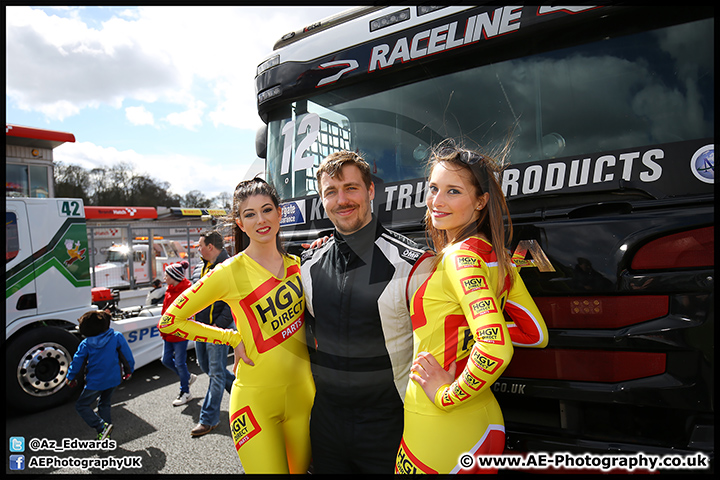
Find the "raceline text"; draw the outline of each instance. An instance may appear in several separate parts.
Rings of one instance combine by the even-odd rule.
[[[411,37],[402,37],[398,39],[392,48],[387,44],[380,44],[373,47],[368,68],[368,72],[390,67],[399,61],[403,63],[419,59],[437,53],[475,43],[483,39],[488,39],[520,30],[523,6],[505,6],[467,18],[464,25],[456,21],[421,31]],[[594,7],[553,7],[546,6],[538,8],[538,16],[560,10],[576,13]],[[462,32],[460,37],[456,36]]]
[[[467,18],[464,28],[464,35],[457,39],[458,21],[419,32],[412,37],[402,37],[398,39],[392,49],[387,43],[373,46],[368,72],[389,67],[398,61],[406,62],[479,41],[482,37],[489,38],[512,32],[520,28],[520,19],[522,12],[522,7],[500,7],[490,14],[486,12]]]

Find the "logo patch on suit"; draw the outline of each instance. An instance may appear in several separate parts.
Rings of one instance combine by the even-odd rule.
[[[255,436],[260,433],[261,429],[252,412],[249,406],[246,406],[234,414],[231,419],[230,424],[231,433],[237,450],[244,444]]]

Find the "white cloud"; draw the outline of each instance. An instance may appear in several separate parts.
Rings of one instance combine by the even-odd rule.
[[[194,101],[188,110],[181,112],[170,113],[165,119],[169,124],[176,126],[181,126],[189,130],[196,131],[198,126],[202,125],[202,120],[203,112],[206,106],[205,102],[199,101]]]
[[[179,87],[173,66],[159,56],[145,52],[133,37],[116,35],[112,30],[97,30],[74,18],[63,18],[25,7],[7,8],[7,64],[6,93],[23,110],[43,112],[48,118],[61,120],[86,108],[96,108],[104,103],[118,109],[125,98],[138,98],[147,101],[156,99],[165,92]],[[70,103],[74,108],[59,107]]]
[[[209,168],[213,163],[211,159],[174,153],[151,155],[144,155],[132,150],[120,151],[113,147],[101,147],[90,142],[64,143],[53,151],[55,162],[78,165],[88,170],[99,167],[109,168],[120,163],[131,165],[135,173],[147,175],[157,182],[169,182],[169,191],[182,196],[193,190],[200,190],[209,198],[214,197],[223,192],[232,193],[236,185],[245,175],[253,160],[238,162],[218,168]]]
[[[274,43],[284,34],[344,9],[346,7],[281,7],[6,7],[6,114],[10,123],[21,118],[45,124],[35,126],[74,133],[80,142],[63,144],[54,151],[56,161],[79,165],[87,169],[129,162],[138,173],[145,173],[156,180],[170,182],[172,192],[183,195],[192,190],[200,190],[209,198],[223,192],[232,192],[256,158],[251,138],[262,123],[257,115],[254,82],[257,65],[271,54]],[[204,149],[196,148],[192,156],[186,146],[196,138],[192,146],[212,144],[205,158]],[[238,134],[218,136],[216,129],[226,131],[228,127],[238,130]],[[111,146],[119,137],[127,147],[120,150]],[[157,131],[163,134],[162,144],[158,142]]]
[[[154,117],[152,113],[147,110],[143,105],[138,107],[129,107],[125,109],[126,114],[126,118],[134,125],[154,125]]]
[[[140,101],[158,117],[159,108],[180,104],[186,111],[166,117],[171,124],[189,129],[198,128],[206,114],[215,126],[222,125],[254,130],[258,124],[253,81],[257,65],[271,52],[274,42],[284,34],[338,11],[338,7],[144,7],[134,9],[93,7],[57,9],[52,8],[8,7],[6,11],[7,68],[6,95],[20,110],[41,112],[50,120],[61,120],[81,113],[83,109],[106,105],[120,109],[125,101]],[[194,106],[200,100],[206,104],[201,110]],[[103,21],[94,20],[101,14],[110,18]],[[206,95],[198,98],[200,90]]]

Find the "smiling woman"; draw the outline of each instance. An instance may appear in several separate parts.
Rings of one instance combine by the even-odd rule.
[[[276,190],[260,178],[240,182],[235,190],[232,216],[235,224],[249,236],[250,244],[245,250],[217,266],[182,294],[168,310],[160,323],[161,332],[178,335],[195,341],[228,344],[234,348],[236,379],[232,388],[230,404],[230,427],[237,452],[246,473],[306,473],[310,460],[309,420],[315,390],[310,369],[304,322],[305,299],[300,274],[300,259],[286,253],[277,242],[281,212]],[[237,330],[225,330],[190,321],[187,317],[220,299],[231,307]]]
[[[495,174],[499,162],[446,141],[432,150],[427,201],[426,228],[438,254],[432,274],[414,295],[411,302],[414,348],[414,358],[405,399],[405,428],[396,463],[401,467],[409,456],[419,469],[427,473],[456,473],[462,468],[465,473],[481,473],[456,463],[462,454],[481,455],[500,454],[504,451],[505,433],[503,415],[490,387],[510,364],[515,347],[544,348],[548,341],[548,333],[543,318],[508,255],[503,216],[508,218],[508,230],[512,232],[508,209]],[[428,439],[428,431],[445,439],[442,449]]]
[[[433,170],[428,187],[426,202],[428,207],[428,212],[435,227],[440,230],[445,230],[450,240],[457,239],[464,229],[478,220],[480,214],[488,200],[489,194],[486,192],[479,197],[474,194],[474,187],[469,173],[462,169],[440,163]]]

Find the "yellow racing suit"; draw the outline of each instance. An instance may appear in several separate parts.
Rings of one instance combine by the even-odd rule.
[[[474,473],[480,470],[464,468],[460,461],[461,455],[499,454],[503,452],[505,440],[504,422],[500,408],[490,388],[511,361],[514,346],[542,348],[547,345],[547,328],[514,265],[503,279],[499,279],[495,252],[488,242],[478,237],[471,238],[447,248],[430,276],[414,294],[411,303],[415,358],[421,352],[430,352],[446,371],[453,361],[457,362],[457,377],[453,383],[439,388],[433,401],[429,400],[421,387],[414,381],[409,382],[405,399],[405,420],[403,437],[396,459],[396,473]],[[501,280],[504,286],[498,298],[496,286]],[[511,318],[506,323],[503,311]],[[510,287],[510,274],[514,281]]]
[[[255,363],[254,367],[239,361],[230,399],[230,430],[241,462],[246,473],[306,473],[310,462],[309,418],[315,391],[305,338],[304,312],[305,304],[303,288],[300,276],[300,261],[296,256],[284,255],[284,277],[277,278],[247,255],[240,253],[217,266],[179,296],[167,310],[159,324],[161,332],[177,335],[190,340],[230,345],[234,348],[243,340],[248,357]],[[192,315],[218,300],[222,300],[230,306],[238,330],[226,330],[188,320]]]

